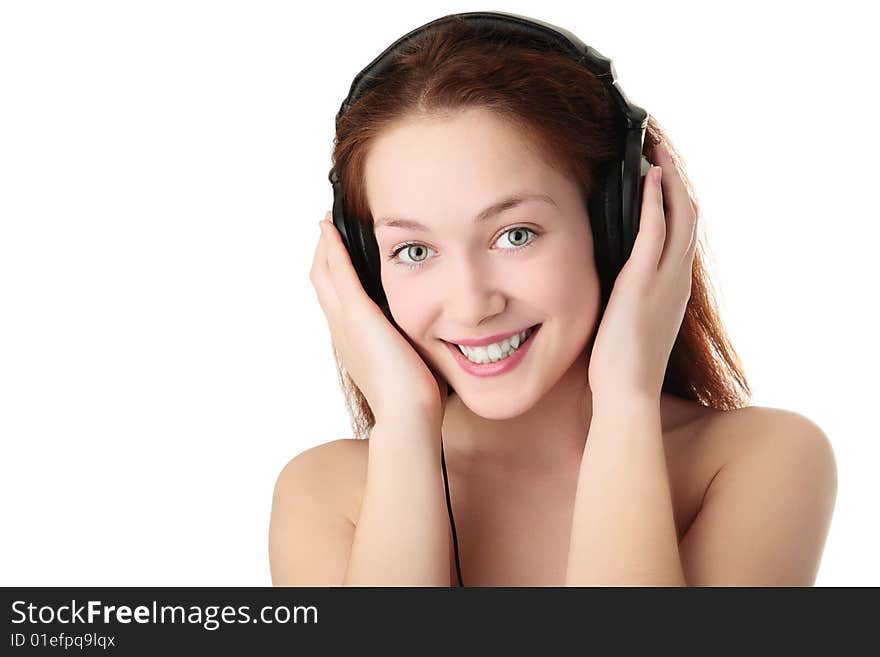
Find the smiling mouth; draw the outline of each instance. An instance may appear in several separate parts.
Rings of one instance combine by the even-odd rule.
[[[502,350],[499,354],[496,347],[494,354],[487,346],[473,348],[465,347],[457,344],[445,341],[452,349],[458,352],[472,363],[479,365],[490,365],[504,360],[516,353],[529,341],[542,325],[539,323],[528,328],[519,334],[514,334],[522,336],[515,347],[511,346],[506,349],[502,346]]]

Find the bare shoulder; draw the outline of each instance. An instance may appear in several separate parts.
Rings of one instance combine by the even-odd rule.
[[[352,505],[361,470],[358,466],[359,440],[339,439],[312,447],[298,454],[283,467],[277,478],[273,493],[269,532],[269,556],[272,581],[275,586],[342,586],[350,553],[355,527],[352,521]]]
[[[696,517],[679,545],[686,578],[691,586],[735,585],[740,586],[808,586],[814,583],[830,524],[837,494],[837,468],[831,442],[823,430],[814,422],[800,413],[778,408],[751,406],[730,411],[714,411],[701,418],[694,445],[712,458],[713,470]]]
[[[354,524],[355,513],[359,505],[359,492],[362,488],[366,473],[367,439],[341,438],[317,445],[299,453],[286,464],[279,475],[276,485],[276,496],[286,488],[288,483],[297,478],[305,478],[314,483],[311,489],[315,494],[320,494],[326,503],[342,513]]]
[[[796,448],[822,454],[833,459],[833,452],[830,441],[825,433],[815,422],[795,411],[771,407],[749,406],[743,408],[727,411],[712,410],[701,418],[699,429],[700,438],[721,454],[725,463],[744,457],[756,450],[787,450]]]

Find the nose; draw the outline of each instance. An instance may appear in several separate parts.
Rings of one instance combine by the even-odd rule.
[[[464,257],[452,263],[444,290],[447,296],[445,305],[450,326],[457,326],[462,328],[478,326],[487,319],[504,312],[507,297],[499,271],[494,273],[488,262],[472,262]]]

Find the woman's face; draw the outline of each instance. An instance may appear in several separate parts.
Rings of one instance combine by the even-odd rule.
[[[533,407],[574,365],[587,369],[583,354],[598,319],[601,292],[595,267],[589,219],[576,182],[545,163],[514,130],[487,110],[469,110],[450,118],[414,119],[393,127],[373,144],[365,165],[367,200],[373,216],[381,261],[381,278],[392,315],[424,360],[450,383],[463,403],[478,415],[490,419],[514,418]],[[447,343],[464,338],[479,338],[526,329],[537,324],[542,325],[518,366],[503,374],[489,377],[474,376],[461,366]],[[482,210],[506,198],[525,194],[545,195],[549,200],[531,199],[475,222]],[[387,218],[412,220],[426,227],[388,225]],[[406,242],[414,242],[391,259],[390,254]]]

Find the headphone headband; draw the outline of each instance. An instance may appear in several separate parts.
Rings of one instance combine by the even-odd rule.
[[[455,20],[461,20],[491,33],[500,27],[506,29],[508,33],[515,31],[530,37],[538,44],[545,44],[554,50],[569,54],[604,82],[609,89],[625,121],[627,129],[644,129],[647,122],[647,114],[645,110],[631,103],[617,83],[616,72],[612,61],[584,43],[581,39],[566,29],[535,19],[507,12],[465,12],[435,19],[413,30],[396,40],[355,76],[348,95],[341,105],[336,117],[337,121],[357,99],[367,91],[376,78],[382,77],[399,48],[435,26]]]

